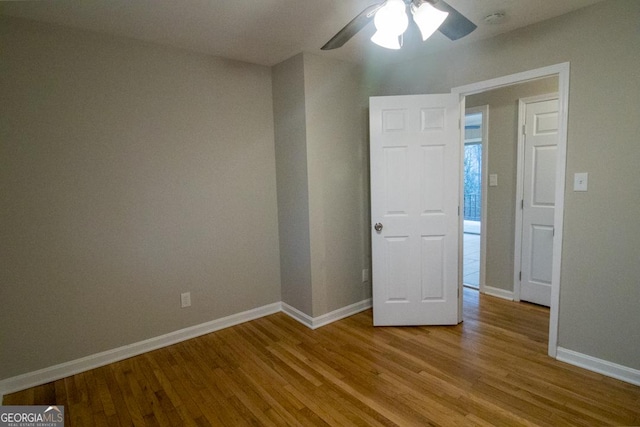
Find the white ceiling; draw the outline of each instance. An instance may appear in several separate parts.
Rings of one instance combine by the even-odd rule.
[[[46,0],[2,2],[0,13],[164,44],[204,53],[269,66],[274,65],[302,51],[314,53],[338,59],[358,62],[373,61],[397,61],[486,38],[563,14],[604,0],[446,0],[479,27],[472,33],[454,43],[438,32],[425,42],[408,40],[402,52],[391,51],[375,46],[368,39],[374,31],[372,23],[341,48],[330,51],[321,51],[320,47],[364,8],[382,0]],[[503,12],[507,15],[503,23],[496,25],[484,24],[483,17],[495,12]]]

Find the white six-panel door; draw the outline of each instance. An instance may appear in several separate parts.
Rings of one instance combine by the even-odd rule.
[[[374,325],[403,325],[458,324],[459,293],[458,258],[460,151],[460,108],[458,94],[379,97],[370,98],[370,123],[372,271]]]
[[[558,98],[524,103],[525,124],[523,145],[524,161],[522,215],[521,273],[520,290],[520,299],[550,307],[553,251],[556,169],[556,164],[558,137]]]

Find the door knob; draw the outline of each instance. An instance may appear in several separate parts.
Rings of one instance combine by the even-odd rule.
[[[383,225],[381,223],[377,223],[374,225],[374,229],[378,232],[379,232],[383,229]]]

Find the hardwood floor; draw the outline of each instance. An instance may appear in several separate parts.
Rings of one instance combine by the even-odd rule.
[[[64,404],[67,426],[116,426],[297,425],[372,426],[395,425],[640,425],[640,388],[556,361],[546,356],[549,310],[533,305],[505,301],[465,289],[465,322],[455,327],[372,327],[371,310],[312,331],[281,313],[266,317],[41,386],[5,396],[4,404]]]

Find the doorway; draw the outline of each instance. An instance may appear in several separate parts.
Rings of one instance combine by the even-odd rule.
[[[519,157],[522,125],[519,121],[519,101],[533,96],[557,91],[558,83],[557,77],[553,76],[499,88],[468,96],[465,101],[467,105],[467,116],[471,121],[467,124],[465,119],[465,155],[463,159],[464,179],[464,218],[463,227],[465,248],[462,260],[466,261],[463,276],[463,284],[479,288],[481,292],[511,300],[520,300],[520,280],[528,280],[525,273],[521,279],[519,239],[522,227],[517,224],[522,212],[521,202],[523,182],[520,178],[519,171],[524,168],[522,159]],[[479,286],[474,286],[474,278],[468,270],[478,266],[478,257],[486,267]],[[541,253],[547,258],[548,273],[545,277],[545,284],[550,284],[551,266],[551,239],[545,239],[546,245]],[[544,187],[536,184],[537,191],[545,189],[545,199],[553,198],[555,174],[551,171],[552,175]],[[486,126],[487,136],[480,137],[479,112],[488,117]],[[485,215],[479,215],[477,187],[486,189],[487,193],[480,201]],[[537,115],[530,122],[536,121],[548,127],[552,123],[547,116]],[[534,158],[550,157],[546,145],[534,153]],[[488,179],[476,180],[474,175],[479,168]],[[483,243],[479,256],[475,254],[474,247],[478,247],[478,241]],[[482,156],[477,156],[483,138],[485,150]],[[535,162],[546,166],[545,171],[554,168],[554,164]],[[478,234],[478,224],[485,226],[485,231]],[[481,157],[481,165],[477,167],[474,160]],[[549,131],[545,130],[544,137],[548,138]],[[549,220],[553,223],[553,211]],[[533,133],[528,140],[533,141]],[[541,243],[538,238],[536,248]]]
[[[570,63],[563,63],[467,85],[453,88],[451,92],[459,95],[463,109],[469,96],[486,92],[496,89],[509,87],[521,83],[552,77],[557,77],[558,107],[558,138],[556,172],[556,181],[554,186],[555,202],[552,267],[548,354],[555,359],[557,352],[560,283],[563,225],[567,135],[568,115],[569,79]],[[513,291],[497,289],[496,296],[513,300]],[[495,186],[498,187],[502,181],[497,173],[495,179]],[[462,301],[460,301],[459,321],[462,321]],[[462,191],[460,191],[460,204],[464,203]],[[513,209],[509,214],[509,218],[514,218]],[[460,218],[460,228],[462,229],[464,221]],[[460,290],[462,291],[462,280],[460,280]],[[459,270],[462,274],[462,266]],[[509,246],[514,247],[512,242]]]
[[[464,134],[463,177],[464,216],[463,221],[463,285],[476,290],[484,290],[484,273],[485,269],[484,258],[485,242],[482,223],[485,210],[486,188],[485,182],[486,167],[482,166],[486,163],[488,130],[487,124],[488,111],[488,105],[465,109]]]

